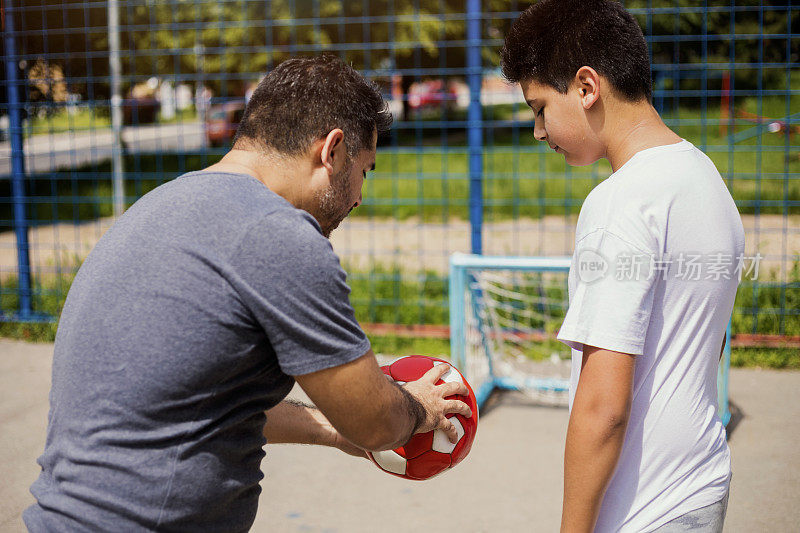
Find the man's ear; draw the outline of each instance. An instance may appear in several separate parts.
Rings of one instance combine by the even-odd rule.
[[[326,168],[331,175],[335,174],[344,163],[346,154],[343,131],[337,128],[329,132],[324,141],[320,153],[320,164]]]
[[[587,66],[583,66],[577,71],[574,82],[579,94],[584,109],[588,110],[599,99],[600,95],[601,83],[599,74],[592,68]]]

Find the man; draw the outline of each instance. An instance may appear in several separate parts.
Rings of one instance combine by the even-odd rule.
[[[581,207],[569,280],[570,306],[557,338],[573,348],[569,422],[565,451],[564,496],[561,530],[565,532],[722,531],[730,479],[730,454],[715,400],[719,347],[732,312],[737,286],[734,264],[744,251],[744,231],[733,199],[709,157],[667,128],[650,102],[651,80],[646,42],[634,18],[613,0],[541,0],[522,13],[507,35],[502,53],[503,72],[510,81],[520,83],[526,101],[535,113],[534,136],[564,156],[567,165],[587,165],[605,157],[614,173],[592,191]],[[719,256],[720,275],[686,276],[686,258],[696,256],[712,261]],[[606,262],[605,277],[582,271],[582,263]]]
[[[414,433],[441,428],[455,441],[457,434],[445,413],[471,414],[465,402],[443,398],[468,392],[462,384],[433,385],[443,372],[442,365],[401,389],[384,377],[354,316],[343,271],[327,237],[361,200],[361,186],[367,171],[374,169],[377,133],[387,130],[391,120],[378,90],[335,57],[286,60],[263,80],[249,101],[232,150],[218,163],[201,172],[189,173],[156,189],[137,201],[101,239],[77,274],[65,304],[56,338],[48,432],[41,473],[31,490],[38,501],[23,514],[30,531],[138,530],[245,531],[256,515],[264,437],[269,442],[303,442],[335,446],[353,455],[400,446]],[[319,409],[281,402],[296,380]]]

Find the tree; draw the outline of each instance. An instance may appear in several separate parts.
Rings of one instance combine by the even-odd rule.
[[[361,1],[323,0],[141,0],[122,3],[121,18],[123,73],[129,85],[153,76],[192,82],[200,77],[220,95],[244,94],[244,87],[287,57],[329,51],[337,54],[358,69],[377,75],[403,72],[405,89],[417,76],[462,76],[465,67],[466,7],[464,0],[365,0]],[[756,65],[759,61],[781,63],[798,62],[798,40],[773,39],[768,36],[800,31],[800,10],[794,10],[789,18],[785,0],[737,0],[734,15],[727,0],[707,0],[705,13],[694,0],[629,0],[624,2],[650,36],[654,63],[698,64],[730,61],[732,46],[737,62]],[[33,60],[42,57],[62,67],[70,90],[91,100],[108,97],[108,40],[106,4],[67,0],[49,6],[48,0],[18,0],[16,12],[20,52]],[[497,66],[502,38],[519,12],[530,5],[531,1],[483,0],[483,55],[485,67]],[[759,78],[746,69],[738,69],[735,78],[736,88],[754,88]],[[763,86],[783,87],[785,76],[777,69],[763,71]],[[672,35],[711,35],[705,46],[702,38],[681,41]],[[728,39],[733,16],[735,33],[753,35],[752,39]]]

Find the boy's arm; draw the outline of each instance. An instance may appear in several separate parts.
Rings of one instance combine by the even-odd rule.
[[[586,345],[583,350],[582,368],[568,426],[565,454],[564,495],[561,528],[562,532],[591,532],[594,528],[606,488],[615,470],[626,432],[631,405],[635,359],[633,355],[601,349]]]

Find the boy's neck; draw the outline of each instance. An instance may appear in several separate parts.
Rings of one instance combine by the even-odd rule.
[[[667,127],[651,104],[646,101],[639,103],[617,102],[605,112],[606,124],[603,141],[606,147],[606,156],[614,172],[620,168],[638,152],[646,149],[680,142],[683,139]]]

